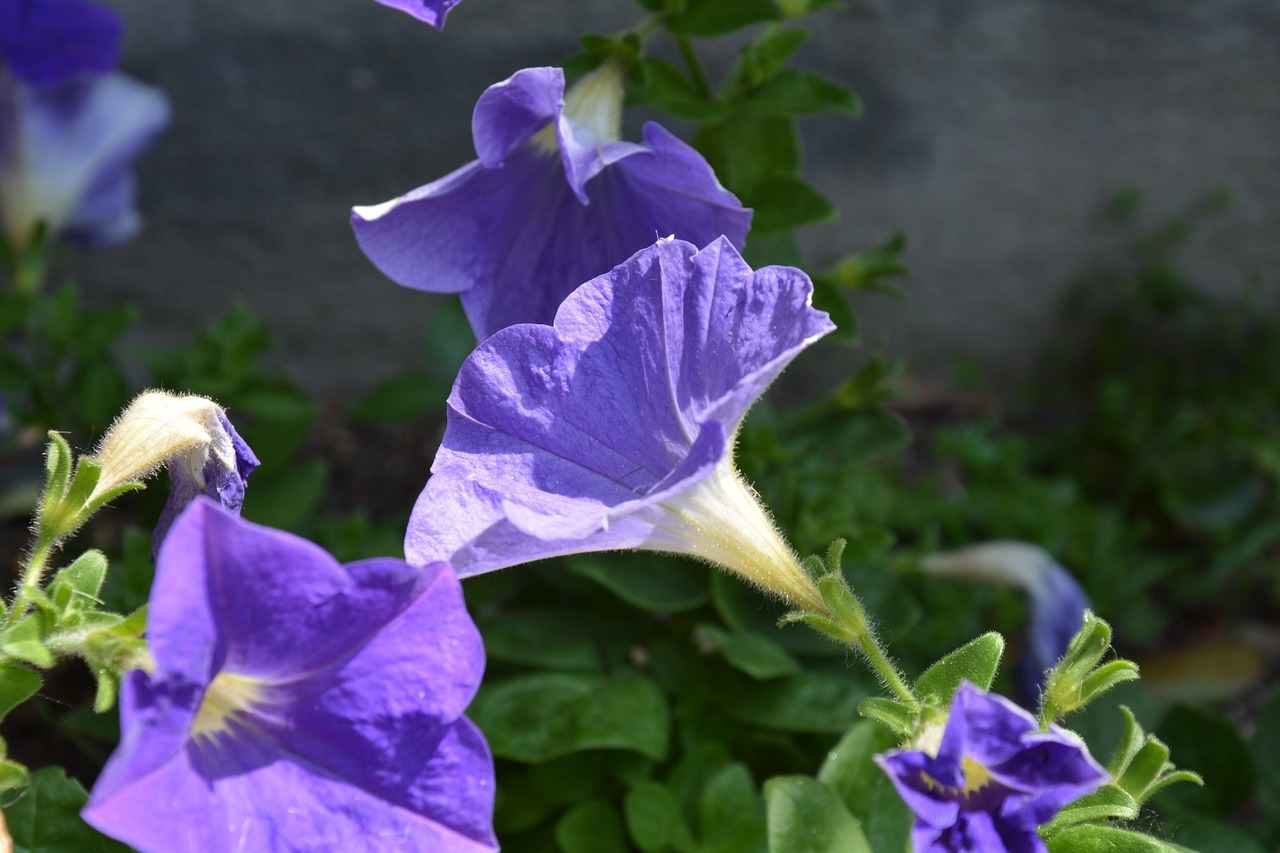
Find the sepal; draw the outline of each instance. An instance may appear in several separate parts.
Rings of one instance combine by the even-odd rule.
[[[889,728],[902,739],[909,737],[915,728],[918,711],[901,702],[883,697],[869,697],[863,701],[859,707],[859,715],[873,720]]]
[[[1099,666],[1103,658],[1111,650],[1111,630],[1108,624],[1086,609],[1082,628],[1071,641],[1063,658],[1050,672],[1046,680],[1040,718],[1045,726],[1071,712],[1081,708],[1118,684],[1138,678],[1138,666],[1131,661],[1118,659]]]

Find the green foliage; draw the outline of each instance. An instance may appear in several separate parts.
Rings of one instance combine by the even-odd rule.
[[[78,814],[87,800],[87,793],[81,785],[56,768],[47,768],[31,774],[30,785],[21,791],[7,793],[3,810],[5,823],[12,838],[14,853],[126,853],[131,848],[105,837],[87,825]]]
[[[769,850],[779,853],[872,853],[872,848],[857,818],[850,814],[836,793],[820,781],[805,776],[789,776],[770,779],[764,788],[768,812]]]

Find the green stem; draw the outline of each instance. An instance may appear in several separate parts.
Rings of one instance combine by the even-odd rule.
[[[857,637],[857,645],[891,691],[903,702],[913,708],[918,706],[917,700],[901,674],[889,658],[878,639],[868,628]]]
[[[700,94],[705,97],[710,98],[712,94],[710,87],[697,56],[689,39],[685,36],[676,36],[675,39],[682,56],[688,68],[693,83]]]
[[[18,587],[11,605],[5,617],[3,628],[7,628],[14,622],[26,613],[29,603],[29,593],[38,587],[42,579],[46,564],[55,544],[56,538],[42,529],[39,533],[30,557],[22,570],[22,579]]]

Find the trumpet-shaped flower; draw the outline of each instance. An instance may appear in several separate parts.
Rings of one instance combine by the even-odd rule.
[[[1018,587],[1025,591],[1029,602],[1025,647],[1017,672],[1019,688],[1029,702],[1036,700],[1043,688],[1046,674],[1064,655],[1072,639],[1082,626],[1084,611],[1090,607],[1089,598],[1075,578],[1043,549],[1026,543],[1009,541],[984,543],[949,552],[930,555],[922,561],[922,569],[942,575],[967,578],[998,585]]]
[[[134,206],[135,188],[130,165],[168,122],[169,106],[163,94],[124,75],[107,72],[115,62],[120,32],[119,21],[111,12],[74,0],[0,0],[0,155],[0,219],[9,242],[18,252],[27,248],[41,224],[49,232],[96,245],[118,242],[131,237],[142,224]]]
[[[351,222],[361,248],[382,272],[403,286],[435,292],[458,292],[478,340],[517,322],[551,323],[562,300],[580,283],[606,272],[664,234],[702,245],[722,235],[740,247],[749,228],[751,212],[721,186],[703,156],[655,123],[645,125],[643,144],[621,142],[622,69],[611,61],[566,91],[560,68],[528,68],[489,88],[478,101],[473,117],[473,134],[478,160],[441,179],[381,205],[354,208]]]
[[[177,520],[161,551],[148,614],[148,645],[155,666],[128,674],[121,688],[122,742],[99,778],[82,815],[92,826],[146,853],[421,850],[461,853],[497,850],[491,826],[494,786],[492,759],[481,733],[461,714],[480,683],[485,658],[480,637],[464,607],[459,582],[446,564],[416,567],[387,558],[341,565],[319,547],[289,534],[249,524],[202,497]]]
[[[1035,831],[1070,802],[1093,791],[1109,778],[1077,736],[1056,726],[1042,732],[1035,717],[1003,697],[984,693],[966,681],[956,692],[945,728],[935,751],[893,750],[875,758],[917,817],[912,834],[914,853],[1041,853],[1047,849]]]
[[[483,343],[463,364],[448,402],[448,425],[428,482],[413,511],[404,547],[411,563],[448,559],[463,577],[553,555],[608,549],[645,549],[699,556],[807,609],[825,610],[819,594],[732,463],[732,442],[747,410],[796,354],[835,328],[825,314],[811,307],[812,284],[800,270],[772,266],[753,272],[723,237],[701,250],[679,240],[662,240],[576,290],[562,305],[552,326],[524,324],[506,328]]]
[[[234,428],[221,407],[206,398],[193,395],[176,396],[163,391],[150,390],[141,394],[125,409],[102,440],[95,455],[102,471],[89,502],[124,484],[143,480],[164,464],[169,467],[171,491],[153,534],[153,557],[175,519],[200,494],[218,501],[222,507],[238,513],[243,503],[248,477],[260,462]]]
[[[429,24],[439,30],[444,28],[446,16],[452,8],[462,0],[375,0],[383,5],[403,11]]]

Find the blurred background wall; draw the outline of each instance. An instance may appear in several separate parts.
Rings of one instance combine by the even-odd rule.
[[[869,247],[900,228],[908,237],[906,301],[862,297],[856,302],[868,344],[908,358],[912,371],[929,380],[947,380],[957,356],[969,357],[984,378],[1007,388],[1026,379],[1071,279],[1119,252],[1123,238],[1103,213],[1109,196],[1125,185],[1141,187],[1154,213],[1179,210],[1218,186],[1233,190],[1234,204],[1188,260],[1207,287],[1231,288],[1254,276],[1275,288],[1280,257],[1280,7],[1274,0],[850,0],[823,12],[799,63],[851,85],[867,103],[863,119],[815,118],[805,124],[808,175],[842,210],[840,222],[804,228],[801,240],[817,265]],[[423,359],[421,342],[435,298],[392,285],[363,258],[346,224],[350,206],[385,201],[471,160],[470,112],[483,88],[525,66],[556,64],[575,50],[578,35],[632,26],[643,11],[626,0],[468,0],[453,11],[444,34],[368,0],[109,0],[127,19],[125,71],[165,89],[173,101],[174,125],[140,164],[141,205],[148,228],[136,242],[108,252],[69,252],[61,261],[95,303],[137,299],[145,318],[128,340],[134,345],[181,342],[241,298],[263,315],[277,335],[279,363],[306,386],[325,395],[346,396]],[[726,44],[717,59],[730,62],[735,46]]]

